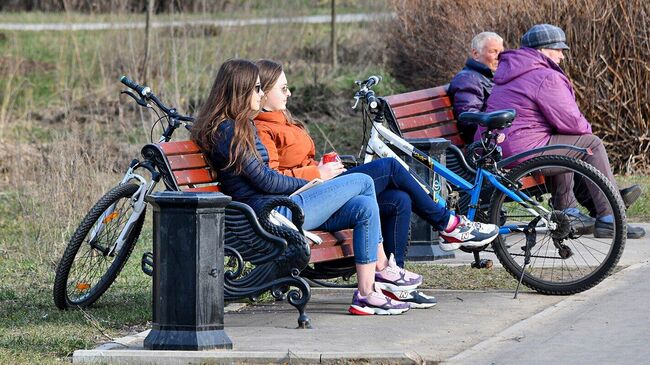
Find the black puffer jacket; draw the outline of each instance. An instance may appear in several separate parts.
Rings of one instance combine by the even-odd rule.
[[[451,80],[448,92],[452,100],[454,113],[457,118],[463,112],[484,112],[487,106],[487,100],[491,93],[492,88],[494,84],[493,79],[493,72],[486,65],[470,58],[466,62],[465,67]],[[473,140],[476,129],[476,125],[466,125],[459,123],[458,127],[465,142],[470,144]]]
[[[217,179],[222,185],[222,191],[236,200],[248,204],[258,213],[268,200],[281,196],[287,196],[306,184],[306,180],[283,175],[268,167],[268,152],[255,133],[255,140],[256,148],[262,157],[261,161],[253,157],[249,158],[241,174],[236,174],[232,167],[225,169],[230,160],[230,146],[234,133],[234,121],[226,120],[219,125],[213,149],[210,154],[211,164],[218,170]]]

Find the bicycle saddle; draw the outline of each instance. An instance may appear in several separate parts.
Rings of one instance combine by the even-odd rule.
[[[513,109],[507,109],[503,110],[500,110],[488,113],[478,112],[462,112],[458,118],[458,121],[461,122],[475,124],[485,127],[489,130],[502,129],[510,126],[516,115],[516,111]]]

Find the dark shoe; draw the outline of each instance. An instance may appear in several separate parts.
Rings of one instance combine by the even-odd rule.
[[[597,220],[595,224],[594,237],[599,238],[612,238],[614,229],[613,228],[613,223],[608,223]],[[646,232],[642,227],[627,225],[627,239],[636,239],[644,237]]]
[[[624,203],[625,207],[628,208],[633,205],[636,200],[640,197],[642,191],[640,186],[636,184],[624,189],[619,190]]]
[[[393,292],[386,290],[382,290],[383,294],[392,299],[401,301],[402,302],[408,303],[411,308],[426,309],[434,306],[437,304],[437,300],[432,296],[427,295],[417,290],[407,291]]]
[[[596,221],[596,219],[585,214],[581,212],[576,208],[569,208],[563,211],[569,220],[571,225],[574,229],[575,233],[579,235],[586,235],[594,233],[594,228]]]

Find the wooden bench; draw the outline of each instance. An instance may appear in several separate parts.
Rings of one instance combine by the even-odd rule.
[[[174,186],[175,190],[190,192],[217,192],[221,191],[216,175],[209,165],[204,154],[200,151],[199,146],[192,141],[165,142],[158,145],[167,158],[168,162],[168,168],[173,174],[176,185]],[[322,243],[315,245],[312,241],[310,263],[320,263],[354,256],[352,246],[352,229],[338,232],[330,232],[318,231],[312,232],[321,238]]]
[[[461,158],[462,152],[466,146],[460,134],[453,111],[452,102],[447,92],[449,84],[385,97],[392,110],[392,115],[401,131],[404,139],[409,140],[425,138],[443,138],[451,141],[455,147],[448,149],[446,156],[446,166],[468,181],[472,181],[474,175],[468,171]],[[529,188],[544,183],[543,175],[535,178],[527,177],[522,180],[523,188]]]
[[[235,261],[234,267],[226,271],[224,290],[224,300],[231,300],[249,297],[253,298],[268,290],[274,295],[280,295],[277,289],[286,291],[291,286],[298,287],[302,292],[298,301],[289,297],[289,302],[300,311],[299,326],[309,325],[303,309],[310,297],[308,283],[302,278],[315,279],[326,279],[351,276],[355,271],[351,229],[338,232],[313,232],[321,238],[321,244],[315,244],[293,230],[276,226],[266,220],[260,220],[249,205],[233,201],[226,209],[225,220],[224,245],[226,258]],[[210,167],[205,156],[193,141],[179,141],[145,145],[142,151],[143,158],[154,162],[167,189],[175,191],[194,192],[219,192],[221,188],[214,172]]]

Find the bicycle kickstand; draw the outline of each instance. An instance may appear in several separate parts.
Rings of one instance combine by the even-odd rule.
[[[518,293],[525,273],[526,267],[530,262],[531,252],[531,248],[535,245],[536,241],[536,232],[535,227],[541,218],[542,217],[538,216],[529,223],[528,226],[524,229],[524,233],[526,237],[526,242],[524,250],[525,252],[523,265],[520,277],[514,295],[513,299],[517,299]]]

